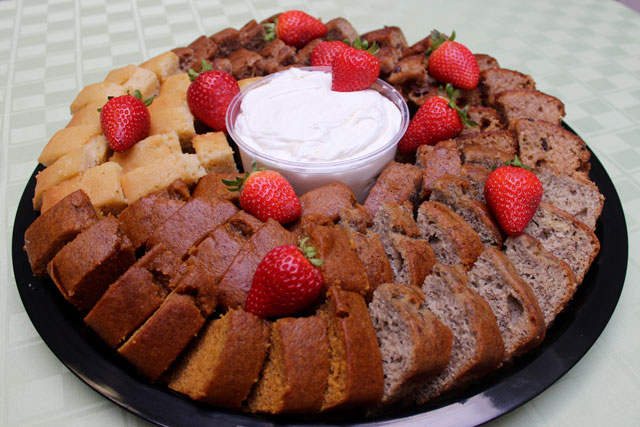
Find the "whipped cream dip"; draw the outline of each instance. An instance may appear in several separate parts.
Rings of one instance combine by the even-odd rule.
[[[260,167],[278,171],[290,182],[299,196],[308,191],[337,181],[344,183],[352,189],[358,201],[363,202],[377,177],[387,164],[394,159],[397,144],[406,130],[409,122],[409,111],[403,96],[387,83],[379,79],[368,90],[345,93],[331,91],[331,67],[305,67],[301,69],[291,69],[266,76],[244,88],[230,103],[226,117],[227,128],[232,139],[236,142],[244,170],[250,170],[254,159]]]
[[[372,89],[354,92],[336,92],[331,90],[331,72],[307,71],[293,68],[277,74],[267,83],[254,88],[243,98],[235,124],[235,132],[244,142],[256,151],[278,159],[299,162],[332,162],[352,159],[372,153],[388,144],[399,131],[402,120],[401,112],[389,99]]]

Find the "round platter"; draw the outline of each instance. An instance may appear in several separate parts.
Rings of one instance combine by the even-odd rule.
[[[42,166],[35,170],[24,191],[16,214],[12,240],[13,267],[17,285],[24,307],[40,336],[62,363],[92,388],[113,402],[151,422],[161,425],[256,426],[279,424],[312,424],[370,425],[387,424],[392,421],[418,425],[476,425],[489,421],[518,407],[545,390],[574,366],[596,341],[613,313],[623,287],[628,259],[628,241],[626,225],[620,201],[612,182],[598,159],[592,155],[590,175],[606,199],[595,233],[601,244],[601,250],[570,304],[557,318],[540,346],[519,358],[510,366],[482,379],[480,383],[439,401],[415,408],[385,411],[374,417],[367,417],[361,411],[326,415],[262,417],[224,411],[197,403],[174,393],[161,384],[152,384],[135,372],[134,368],[101,341],[83,322],[81,313],[65,300],[50,280],[33,277],[24,247],[24,232],[38,215],[31,206],[36,181],[35,176]]]

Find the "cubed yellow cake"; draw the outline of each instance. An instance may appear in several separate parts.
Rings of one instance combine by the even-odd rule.
[[[150,193],[159,191],[168,187],[171,183],[177,179],[182,179],[187,185],[191,185],[206,174],[206,173],[195,154],[181,154],[169,155],[160,161],[137,168],[123,175],[121,181],[125,196],[130,204],[142,197]]]
[[[134,94],[135,90],[139,90],[141,92],[143,99],[145,99],[153,95],[157,95],[160,83],[156,75],[153,71],[133,65],[129,65],[124,67],[112,70],[106,77],[104,81],[118,84],[123,86],[130,95]]]
[[[205,169],[207,173],[215,172],[218,173],[233,173],[237,171],[233,156],[233,151],[229,145],[224,132],[212,132],[195,136],[192,143],[200,162]]]
[[[109,96],[114,96],[112,97],[123,95],[127,92],[125,87],[119,84],[111,82],[99,82],[84,87],[76,97],[70,107],[71,114],[75,114],[79,110],[89,104],[97,102],[103,105],[107,102]]]
[[[173,130],[177,133],[179,139],[182,147],[191,147],[191,140],[195,135],[194,118],[189,109],[187,102],[163,96],[158,96],[149,107],[150,119],[150,130],[149,135],[153,135],[167,133]]]
[[[179,72],[179,58],[174,52],[168,51],[140,64],[140,67],[147,69],[155,73],[160,82],[164,82],[168,77]]]
[[[119,164],[122,168],[124,174],[125,174],[136,168],[157,162],[172,154],[181,154],[181,146],[176,132],[172,130],[166,134],[152,135],[140,141],[124,152],[115,152],[109,160]]]
[[[190,79],[186,73],[171,75],[162,85],[160,89],[159,96],[164,98],[168,98],[182,101],[186,101],[186,95],[188,88],[191,83]]]
[[[104,106],[104,103],[98,102],[91,103],[80,109],[74,114],[73,114],[72,118],[66,126],[66,127],[83,126],[91,125],[94,126],[101,126],[100,121],[100,112],[97,110]]]
[[[83,125],[64,128],[55,133],[44,148],[40,155],[38,161],[46,166],[53,164],[58,159],[71,151],[84,145],[93,137],[102,133],[102,128],[98,125],[93,124],[91,125]]]
[[[123,209],[127,206],[121,184],[122,168],[116,162],[106,162],[98,166],[88,169],[72,178],[50,188],[44,192],[42,202],[42,212],[44,212],[67,195],[81,188],[89,197],[93,205],[104,213],[118,214]]]
[[[103,135],[96,135],[89,140],[86,144],[67,153],[37,175],[36,180],[35,194],[33,200],[34,209],[39,210],[41,206],[43,193],[50,188],[62,182],[75,176],[81,172],[105,162],[108,156],[109,150],[108,143]]]

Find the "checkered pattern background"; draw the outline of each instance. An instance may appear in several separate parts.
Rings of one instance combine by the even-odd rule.
[[[636,337],[640,319],[640,173],[640,15],[612,0],[543,0],[535,1],[495,0],[489,3],[470,0],[427,1],[351,0],[138,0],[25,0],[21,2],[0,0],[0,230],[3,234],[0,249],[0,425],[138,425],[146,423],[107,401],[82,383],[59,362],[37,335],[20,302],[11,267],[10,238],[17,205],[40,151],[50,136],[69,120],[68,108],[78,90],[87,84],[102,80],[110,69],[143,60],[177,46],[185,45],[202,34],[211,34],[229,26],[238,28],[251,19],[259,20],[286,9],[302,9],[325,20],[338,16],[346,16],[361,33],[388,24],[402,27],[410,44],[422,38],[434,27],[446,32],[456,29],[459,40],[475,52],[486,52],[496,57],[502,66],[531,74],[541,90],[561,98],[566,103],[567,121],[587,142],[611,175],[624,205],[630,239],[630,263],[625,287],[618,308],[601,338],[579,364],[545,393],[493,425],[637,425],[640,415],[640,343]]]

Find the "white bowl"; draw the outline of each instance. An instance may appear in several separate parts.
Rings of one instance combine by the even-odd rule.
[[[291,183],[297,194],[301,195],[313,189],[338,181],[347,184],[354,192],[359,202],[363,202],[377,177],[387,164],[394,159],[398,142],[406,131],[410,118],[407,105],[400,93],[387,83],[379,79],[370,87],[387,98],[401,111],[401,122],[398,132],[387,142],[377,150],[368,154],[350,159],[325,162],[300,162],[277,158],[261,152],[246,143],[236,131],[235,126],[236,119],[241,111],[241,105],[245,95],[253,89],[267,83],[279,73],[275,73],[265,77],[247,86],[231,101],[226,114],[226,126],[231,137],[237,144],[244,169],[250,171],[252,162],[256,161],[259,167],[275,170],[279,172]],[[331,72],[331,67],[302,67],[306,71]]]

